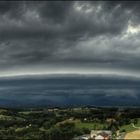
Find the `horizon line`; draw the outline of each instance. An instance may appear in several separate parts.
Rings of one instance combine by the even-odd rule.
[[[136,74],[125,72],[127,73],[116,72],[118,71],[111,72],[107,71],[109,72],[106,72],[102,71],[104,72],[98,71],[100,72],[78,72],[80,73],[76,72],[49,72],[39,73],[40,72],[33,73],[26,73],[22,74],[24,73],[14,74],[8,74],[0,75],[0,78],[19,78],[17,77],[21,78],[19,77],[24,78],[25,76],[25,78],[29,76],[29,77],[44,76],[50,76],[48,77],[52,76],[52,77],[56,76],[60,77],[58,76],[66,76],[64,77],[71,76],[94,76],[109,77],[114,77],[131,78],[140,79],[140,74],[134,73]]]

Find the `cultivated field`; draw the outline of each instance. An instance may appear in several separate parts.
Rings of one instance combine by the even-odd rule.
[[[140,139],[140,130],[135,130],[137,131],[130,132],[126,134],[125,139],[125,140],[132,139],[130,140],[134,139],[138,139],[136,140]]]

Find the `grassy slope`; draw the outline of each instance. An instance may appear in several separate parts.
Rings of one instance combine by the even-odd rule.
[[[87,128],[91,130],[94,130],[92,129],[96,130],[103,129],[105,125],[104,124],[96,123],[87,123],[78,121],[77,123],[76,121],[76,127],[79,128]]]
[[[125,129],[127,133],[128,132],[131,132],[137,130],[137,129],[132,127],[132,124],[128,124],[130,125],[125,125],[120,128],[120,130],[121,130]],[[138,127],[140,127],[140,119],[139,117],[138,122],[135,126]]]

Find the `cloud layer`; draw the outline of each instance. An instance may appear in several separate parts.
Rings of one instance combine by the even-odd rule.
[[[94,72],[96,70],[120,71],[120,73],[125,71],[129,73],[135,73],[139,74],[140,66],[140,45],[139,47],[140,41],[139,39],[140,35],[140,10],[139,12],[140,2],[113,2],[101,1],[97,2],[71,1],[59,1],[53,2],[49,1],[35,2],[28,2],[24,1],[16,2],[6,2],[2,1],[0,4],[0,75],[15,73],[34,73],[38,72],[42,73],[48,72],[67,71],[69,72],[79,70],[87,71],[89,70]]]
[[[38,106],[67,106],[71,105],[73,106],[78,105],[82,106],[85,105],[108,106],[140,106],[140,101],[139,103],[140,98],[139,94],[140,88],[140,79],[128,79],[107,77],[99,77],[97,76],[88,78],[86,77],[62,77],[55,77],[45,78],[43,75],[43,78],[38,78],[30,79],[32,78],[15,79],[17,78],[9,79],[0,79],[0,105],[2,106],[15,107],[19,106],[19,107],[23,106],[24,107],[29,106],[33,107]]]

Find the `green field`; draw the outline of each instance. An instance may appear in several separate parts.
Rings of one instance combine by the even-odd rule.
[[[122,125],[124,126],[120,127],[120,130],[125,130],[127,132],[131,132],[137,130],[137,128],[132,127],[132,124],[127,124],[129,125]],[[137,124],[135,124],[136,127],[140,127],[140,119],[139,117]]]
[[[138,114],[139,110],[140,109],[127,109],[121,110],[113,108],[101,108],[97,109],[93,108],[89,108],[85,107],[87,108],[65,108],[59,109],[55,108],[47,109],[46,108],[40,109],[0,109],[0,138],[3,139],[39,139],[58,140],[58,136],[61,140],[70,140],[74,137],[75,137],[86,134],[90,134],[91,130],[110,130],[112,131],[114,136],[116,135],[115,133],[119,130],[121,130],[120,135],[124,135],[130,132],[137,130],[138,129],[133,127],[140,127],[140,122],[139,113],[136,117],[136,111]],[[132,127],[132,123],[136,125]]]
[[[77,128],[81,128],[79,129],[84,128],[86,128],[90,130],[94,130],[92,129],[96,130],[100,130],[103,129],[106,125],[105,124],[97,123],[93,122],[95,123],[88,122],[90,123],[85,122],[81,122],[79,121],[75,123]]]
[[[137,130],[136,128],[133,128],[131,124],[127,125],[123,125],[120,129],[121,130],[126,130],[124,131],[129,132]]]

